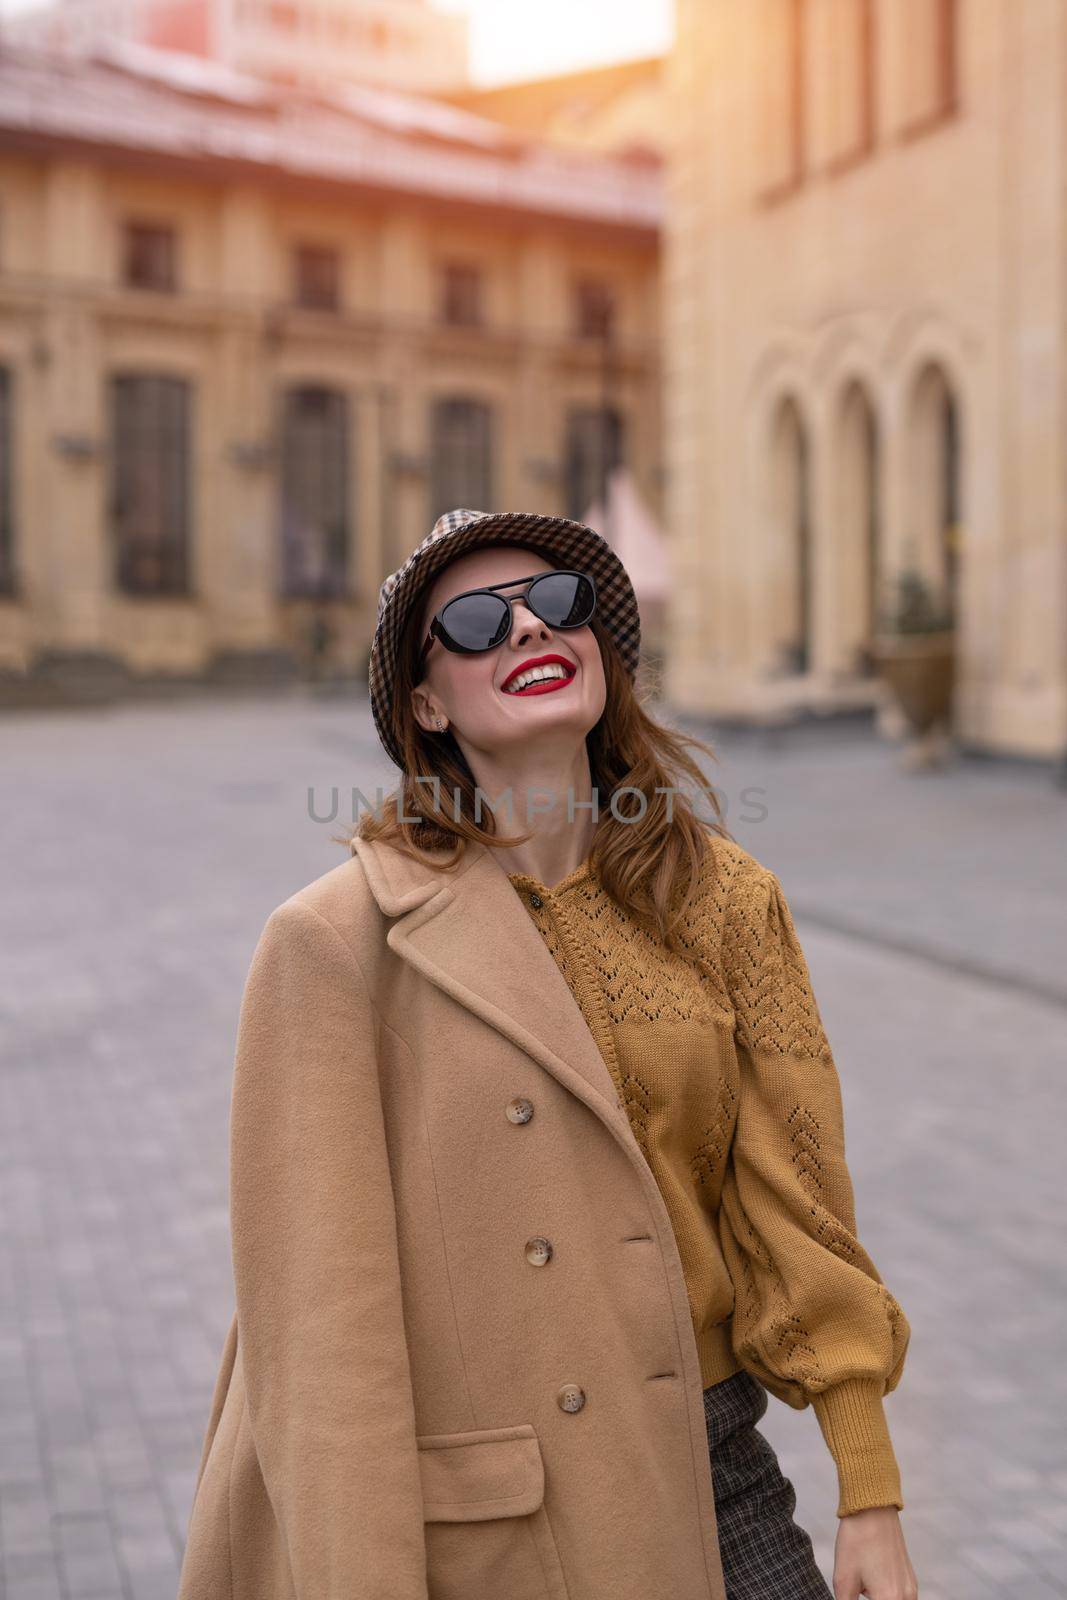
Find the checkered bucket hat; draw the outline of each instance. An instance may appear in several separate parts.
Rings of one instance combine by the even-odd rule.
[[[623,563],[601,535],[582,523],[556,516],[517,512],[495,513],[460,508],[439,516],[428,536],[416,547],[401,567],[384,579],[379,592],[377,623],[369,660],[368,682],[372,716],[384,749],[399,768],[404,764],[393,721],[393,703],[399,647],[407,624],[427,584],[455,558],[485,544],[513,544],[534,549],[561,566],[587,572],[596,583],[599,616],[614,641],[631,679],[636,677],[640,648],[640,620],[636,595]]]

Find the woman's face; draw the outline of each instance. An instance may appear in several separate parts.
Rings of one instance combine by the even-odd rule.
[[[599,645],[589,626],[554,630],[526,607],[523,597],[524,583],[501,592],[511,602],[512,626],[501,645],[476,655],[451,652],[436,638],[424,658],[424,677],[412,694],[419,725],[432,732],[434,713],[443,713],[469,762],[471,751],[502,760],[543,756],[569,760],[602,715],[606,699],[606,685]],[[447,601],[466,590],[505,583],[555,569],[556,564],[535,552],[516,547],[486,547],[457,558],[433,582],[423,600],[419,640],[424,643],[432,617]],[[523,666],[545,657],[561,661],[568,676],[519,693],[505,687]]]

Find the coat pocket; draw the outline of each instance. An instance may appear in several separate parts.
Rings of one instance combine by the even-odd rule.
[[[531,1424],[417,1437],[425,1525],[429,1600],[470,1600],[493,1595],[501,1600],[569,1600],[558,1551],[544,1504],[544,1466],[537,1434]]]

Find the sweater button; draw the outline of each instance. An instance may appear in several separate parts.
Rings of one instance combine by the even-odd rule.
[[[529,1121],[534,1112],[533,1104],[529,1099],[520,1096],[509,1101],[505,1109],[505,1113],[509,1121],[516,1124],[524,1124]]]
[[[536,909],[540,909],[543,905],[542,897],[535,892],[532,892],[530,896],[530,904]]]
[[[566,1412],[576,1412],[584,1406],[586,1397],[581,1387],[575,1384],[566,1384],[558,1391],[557,1402],[560,1408]]]
[[[550,1259],[554,1250],[551,1243],[547,1238],[536,1236],[527,1241],[526,1248],[526,1257],[529,1263],[534,1266],[544,1266]]]

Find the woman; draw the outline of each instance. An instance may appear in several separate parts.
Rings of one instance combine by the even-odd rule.
[[[796,1409],[811,1404],[836,1464],[840,1489],[834,1587],[838,1600],[913,1600],[918,1591],[900,1527],[901,1485],[881,1402],[900,1380],[910,1327],[857,1238],[837,1075],[779,880],[686,801],[677,779],[704,786],[685,739],[648,716],[634,693],[640,638],[637,604],[623,565],[593,529],[550,515],[449,512],[381,590],[369,675],[373,721],[403,780],[387,804],[358,824],[350,858],[276,908],[259,939],[242,1004],[231,1110],[231,1219],[236,1301],[204,1441],[179,1600],[350,1600],[826,1600],[808,1536],[794,1521],[795,1493],[757,1426],[771,1392]]]

